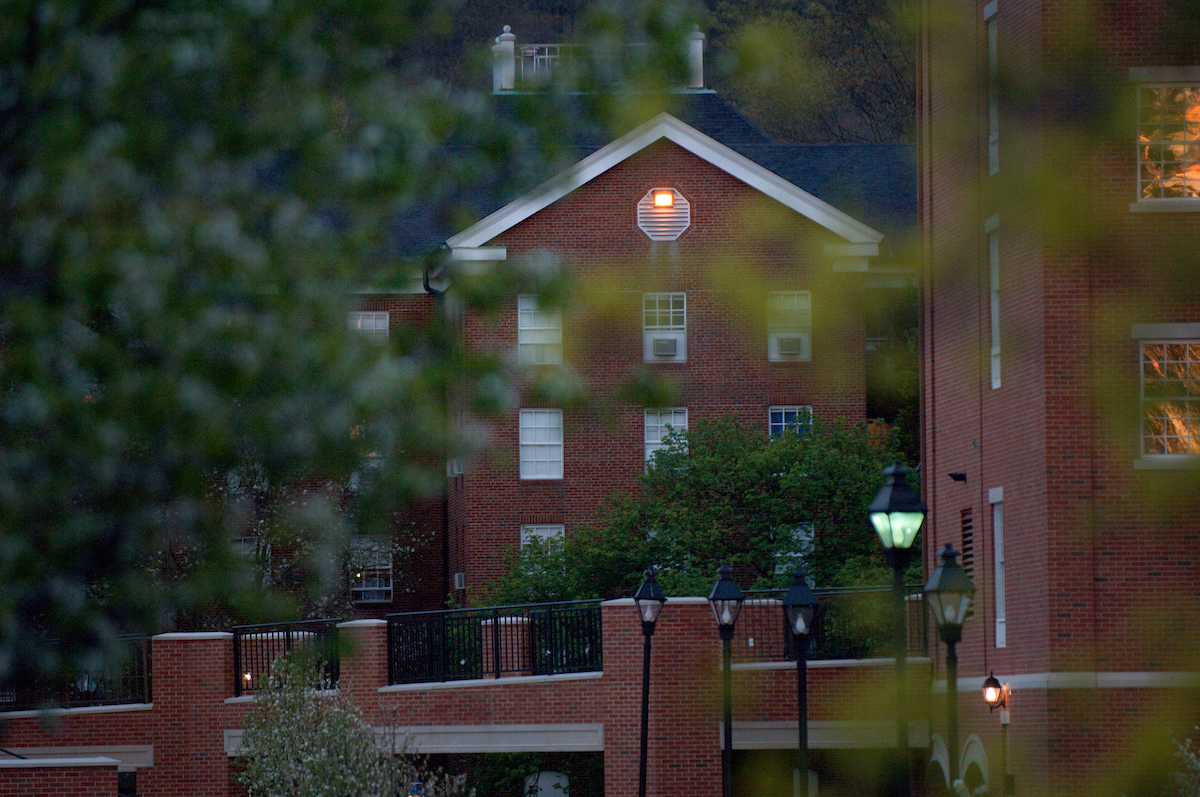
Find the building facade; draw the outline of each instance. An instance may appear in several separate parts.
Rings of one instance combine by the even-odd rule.
[[[1200,74],[1194,49],[1180,44],[1190,21],[1185,7],[1167,2],[990,2],[924,3],[920,55],[919,201],[924,258],[922,483],[931,512],[924,542],[927,569],[945,542],[959,549],[979,591],[959,649],[960,761],[950,762],[934,708],[934,759],[942,781],[956,770],[971,786],[986,781],[992,793],[1045,794],[1158,794],[1173,766],[1171,739],[1187,737],[1197,718],[1197,637],[1191,630],[1200,615],[1200,526],[1194,512],[1200,444],[1192,386],[1200,324],[1196,244],[1200,231],[1200,197],[1196,185]],[[992,714],[976,695],[991,671],[1009,689],[1005,710]]]

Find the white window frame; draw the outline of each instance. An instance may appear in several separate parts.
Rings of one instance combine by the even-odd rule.
[[[380,342],[387,342],[389,335],[389,313],[385,311],[352,311],[347,313],[347,325],[349,330],[362,335],[369,340]]]
[[[999,168],[1000,110],[999,105],[997,1],[993,0],[984,7],[983,15],[987,46],[988,112],[988,152],[989,174],[998,174]]]
[[[768,434],[770,439],[776,439],[782,436],[785,430],[792,429],[802,436],[806,435],[813,418],[812,405],[773,405],[768,408]]]
[[[351,538],[349,554],[350,560],[350,597],[352,602],[357,604],[378,603],[390,603],[393,599],[393,554],[390,541],[361,537]]]
[[[563,479],[563,418],[561,409],[540,409],[521,409],[519,413],[519,470],[521,480]]]
[[[535,365],[556,365],[562,363],[562,316],[559,310],[541,310],[537,295],[529,294],[522,294],[517,297],[518,307],[518,362],[522,364]]]
[[[1200,66],[1187,67],[1137,67],[1129,69],[1129,80],[1135,84],[1135,105],[1137,112],[1135,119],[1137,153],[1134,162],[1135,201],[1130,203],[1129,210],[1133,212],[1200,212]],[[1180,107],[1192,110],[1193,119],[1186,121],[1167,120],[1167,125],[1180,124],[1184,128],[1178,131],[1182,138],[1172,138],[1160,132],[1159,138],[1145,137],[1153,128],[1145,118],[1149,109],[1143,106],[1147,90],[1170,90],[1175,89],[1192,89],[1195,102]],[[1184,148],[1192,160],[1184,159],[1178,162],[1191,164],[1185,183],[1198,193],[1181,197],[1143,196],[1148,184],[1163,181],[1163,174],[1156,180],[1143,174],[1143,164],[1166,163],[1164,159],[1147,158],[1162,148],[1175,148],[1174,155],[1180,155],[1179,148]]]
[[[1192,373],[1200,380],[1200,323],[1166,323],[1162,324],[1137,324],[1132,326],[1132,335],[1139,343],[1139,460],[1134,462],[1136,468],[1153,468],[1193,467],[1200,463],[1200,387],[1194,393],[1191,389]],[[1184,424],[1184,435],[1148,434],[1149,409],[1152,404],[1163,404],[1170,402],[1175,403],[1185,410],[1178,420]],[[1178,383],[1180,393],[1171,395],[1157,395],[1147,391],[1148,376],[1162,371],[1155,369],[1155,362],[1175,362],[1188,375],[1169,379],[1153,380],[1165,384]],[[1156,439],[1189,440],[1190,452],[1172,451],[1151,451],[1152,441]],[[1160,347],[1179,347],[1174,353],[1178,359],[1147,360],[1147,347],[1155,348]],[[1167,416],[1160,413],[1157,417],[1166,424]]]
[[[536,539],[546,543],[562,539],[565,533],[565,524],[530,523],[520,525],[520,545],[523,549],[531,540]]]
[[[812,299],[810,291],[773,291],[768,294],[767,305],[767,336],[768,360],[774,362],[811,361],[812,353],[812,318],[811,313]],[[799,353],[794,354],[780,353],[780,339],[798,337],[800,341]]]
[[[645,362],[687,362],[687,309],[686,292],[658,292],[642,294],[643,344],[643,357]],[[674,352],[670,354],[656,354],[656,345],[661,348],[663,340],[674,343]]]
[[[665,447],[664,440],[671,430],[688,430],[688,412],[687,407],[673,407],[669,408],[644,409],[644,456],[647,466],[652,461],[655,453]]]
[[[995,615],[995,648],[1006,648],[1006,572],[1003,509],[1003,487],[990,488],[988,495],[992,518],[994,563],[993,584]]]
[[[999,221],[998,216],[991,216],[985,223],[989,277],[989,311],[990,345],[989,356],[991,389],[1001,388],[1001,373],[1000,278],[1001,263],[1000,258]]]

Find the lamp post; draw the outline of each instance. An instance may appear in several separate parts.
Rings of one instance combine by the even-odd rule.
[[[783,605],[787,621],[793,637],[797,667],[798,733],[798,775],[799,797],[808,797],[808,768],[807,673],[807,638],[811,631],[818,606],[816,596],[808,586],[806,574],[798,565],[793,573],[793,581],[784,598]]]
[[[724,735],[722,769],[723,787],[723,797],[732,797],[732,708],[731,685],[731,643],[737,618],[744,599],[742,592],[732,577],[732,568],[726,564],[718,568],[719,578],[713,587],[708,598],[717,622],[723,649],[723,685]]]
[[[644,639],[643,658],[643,671],[639,775],[639,797],[646,796],[648,734],[649,694],[651,645],[651,640],[660,611],[667,599],[652,569],[647,569],[644,573],[645,579],[634,595],[635,604],[641,622]]]
[[[1013,793],[1012,784],[1012,776],[1009,771],[1008,735],[1010,719],[1010,715],[1007,706],[1008,689],[991,672],[983,685],[983,696],[989,707],[989,714],[997,708],[1001,708],[1000,719],[1002,734],[1001,767],[1002,771],[1002,797],[1007,797]]]
[[[905,610],[904,571],[912,556],[911,546],[925,519],[926,507],[906,479],[908,470],[895,462],[883,471],[887,479],[868,507],[870,522],[881,540],[886,561],[893,570],[894,650],[896,665],[897,721],[897,767],[900,774],[900,795],[910,794],[907,748],[907,730],[905,698],[905,675],[907,644],[907,627]]]
[[[923,589],[933,612],[940,636],[947,646],[947,705],[948,737],[947,742],[951,785],[958,780],[957,703],[957,662],[956,645],[962,635],[962,625],[969,609],[975,590],[974,584],[957,561],[958,554],[948,542],[940,554],[942,560]]]

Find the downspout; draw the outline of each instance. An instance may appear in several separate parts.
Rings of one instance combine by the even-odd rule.
[[[450,564],[449,477],[448,471],[444,477],[441,500],[442,574],[443,587],[442,592],[444,601],[451,593]],[[430,270],[434,263],[447,248],[444,243],[440,248],[426,256],[423,265],[423,286],[426,292],[434,297],[438,317],[444,325],[448,326],[445,304],[445,291],[434,288],[430,280]],[[445,428],[449,429],[450,410],[448,384],[444,381],[442,400]]]

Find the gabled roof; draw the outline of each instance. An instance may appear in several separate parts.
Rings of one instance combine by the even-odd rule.
[[[866,254],[883,239],[881,233],[730,148],[667,113],[661,113],[533,190],[449,238],[445,243],[456,257],[478,259],[468,251],[482,247],[489,241],[658,141],[666,139],[839,236],[848,244],[866,245],[859,253]]]

